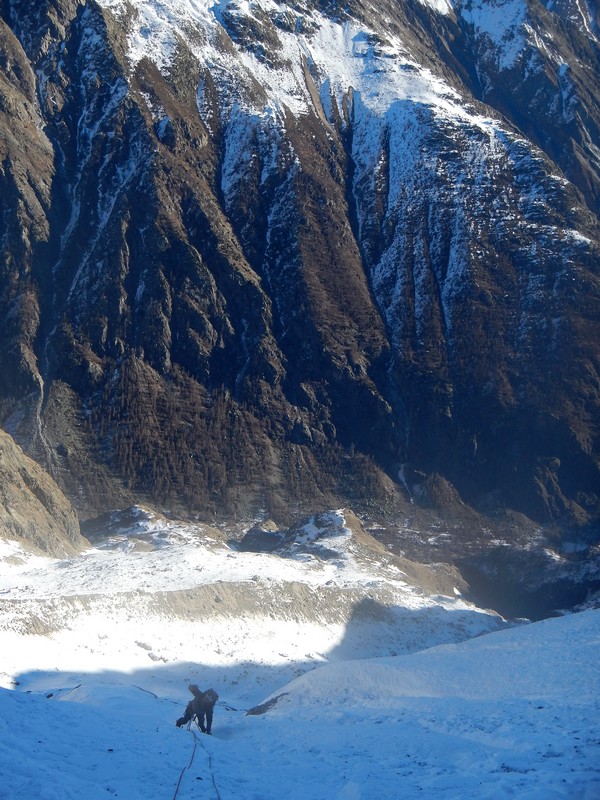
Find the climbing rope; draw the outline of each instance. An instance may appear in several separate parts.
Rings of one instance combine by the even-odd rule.
[[[211,777],[217,800],[222,800],[219,790],[216,783],[215,778],[214,772],[212,764],[212,759],[211,755],[205,746],[201,738],[199,739],[194,731],[194,736],[200,743],[202,747],[206,753],[208,758],[208,762],[209,770]]]
[[[191,769],[196,752],[198,742],[199,742],[207,755],[210,775],[217,800],[222,800],[219,790],[217,786],[213,769],[211,755],[200,738],[198,736],[195,731],[191,729],[191,721],[187,728],[192,734],[194,738],[194,748],[188,765],[183,767],[181,771],[174,795],[172,800],[176,800],[180,787],[183,776],[186,771]]]
[[[183,776],[186,770],[190,769],[193,763],[196,751],[197,743],[197,738],[195,732],[191,731],[194,738],[194,745],[193,750],[190,761],[188,765],[182,768],[173,798],[173,800],[176,800],[180,787]]]

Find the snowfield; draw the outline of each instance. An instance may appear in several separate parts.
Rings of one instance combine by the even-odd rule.
[[[254,3],[204,0],[176,0],[166,3],[149,0],[100,0],[100,5],[122,22],[127,30],[128,58],[132,68],[147,57],[165,74],[171,68],[179,43],[186,42],[201,68],[209,68],[223,77],[218,89],[230,96],[226,105],[233,116],[240,107],[260,116],[284,115],[284,108],[297,117],[315,108],[315,101],[324,109],[330,105],[332,92],[341,110],[343,98],[350,88],[360,96],[363,104],[376,115],[384,115],[395,102],[404,101],[424,105],[443,118],[467,121],[485,131],[497,122],[472,111],[466,113],[462,98],[445,80],[419,64],[406,41],[387,31],[385,37],[350,18],[342,22],[314,9],[303,9],[301,15],[293,5],[263,0]],[[292,31],[277,26],[276,64],[267,63],[246,47],[234,43],[231,51],[223,49],[221,35],[225,16],[238,21],[253,20],[262,16],[271,20],[286,16],[298,22]],[[320,76],[327,76],[319,90],[318,101],[307,84],[304,61]],[[452,12],[448,0],[423,0],[425,4],[444,14]],[[262,88],[259,98],[252,89],[257,80]],[[304,32],[300,21],[308,22],[308,32]]]
[[[531,624],[511,625],[459,597],[428,594],[352,526],[342,511],[311,520],[277,553],[243,552],[217,531],[161,520],[139,509],[137,524],[96,537],[94,549],[65,561],[30,556],[11,542],[0,544],[0,798],[55,800],[118,798],[153,800],[201,797],[229,800],[420,798],[521,798],[536,800],[600,798],[599,698],[600,610],[591,610]],[[219,692],[212,737],[174,727],[188,699],[191,681]]]

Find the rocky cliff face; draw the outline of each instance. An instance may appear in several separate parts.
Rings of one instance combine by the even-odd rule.
[[[299,505],[314,509],[340,501],[393,514],[411,501],[439,507],[464,502],[486,512],[511,507],[541,522],[586,525],[599,518],[598,266],[600,261],[599,54],[596,17],[576,5],[480,0],[362,4],[245,2],[160,4],[152,1],[3,0],[0,94],[0,208],[2,221],[0,391],[1,424],[47,467],[85,515],[145,496],[161,507],[200,513],[287,513]]]
[[[0,430],[0,538],[20,543],[26,553],[36,552],[59,558],[76,554],[89,544],[80,534],[78,521],[74,509],[55,483],[40,466],[26,456],[7,434]]]

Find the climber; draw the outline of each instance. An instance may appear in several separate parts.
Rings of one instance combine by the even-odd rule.
[[[178,719],[176,723],[177,727],[187,724],[195,717],[201,731],[210,735],[212,726],[214,704],[219,699],[217,694],[212,688],[203,693],[196,684],[192,684],[187,687],[194,697],[187,705],[183,716]]]

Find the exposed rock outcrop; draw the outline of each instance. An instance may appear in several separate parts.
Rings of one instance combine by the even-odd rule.
[[[55,483],[34,461],[25,455],[8,434],[0,430],[0,537],[20,543],[26,550],[60,558],[80,551],[89,544],[80,534],[78,521],[74,509]]]

